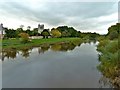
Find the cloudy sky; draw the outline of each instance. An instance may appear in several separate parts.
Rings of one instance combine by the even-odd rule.
[[[83,32],[96,32],[102,34],[106,34],[107,32],[108,27],[118,22],[118,2],[82,2],[70,0],[70,2],[60,1],[55,1],[55,0],[51,2],[46,0],[44,2],[39,0],[19,0],[21,1],[13,0],[1,0],[0,3],[0,23],[3,23],[4,26],[9,28],[13,28],[15,29],[21,25],[24,25],[26,29],[27,26],[31,26],[32,28],[37,27],[38,23],[46,25],[45,26],[45,28],[50,28],[65,25],[74,27],[77,30]]]

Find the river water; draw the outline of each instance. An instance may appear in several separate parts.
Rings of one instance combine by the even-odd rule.
[[[98,71],[97,66],[99,65],[98,54],[96,44],[97,46],[98,42],[91,42],[87,43],[78,43],[76,44],[62,43],[50,45],[43,45],[39,47],[29,48],[25,48],[22,50],[16,50],[12,49],[12,50],[3,51],[2,72],[2,87],[5,88],[102,88],[109,87],[109,85],[105,85],[104,83],[101,83],[102,78],[102,74]]]

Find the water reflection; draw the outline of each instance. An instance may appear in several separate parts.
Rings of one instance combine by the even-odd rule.
[[[51,45],[51,50],[56,51],[60,51],[62,46],[63,45],[58,44],[55,44]]]
[[[98,44],[98,41],[94,40],[85,40],[84,43],[87,44],[85,43],[92,44],[93,43],[94,44]]]
[[[3,59],[3,62],[5,57],[9,59],[10,58],[14,59],[15,57],[16,59],[16,54],[19,52],[15,49],[11,49],[5,50],[3,48],[2,53],[2,61]]]
[[[45,53],[43,52],[49,51],[47,50],[51,47],[50,46],[49,44],[44,44],[39,47],[38,46],[38,51],[39,55],[41,53]]]
[[[19,50],[22,52],[22,56],[26,58],[29,57],[30,54],[32,50],[32,48],[25,47]]]
[[[3,63],[3,86],[6,87],[28,87],[28,86],[33,88],[48,87],[74,87],[95,87],[99,88],[112,87],[107,79],[100,74],[96,67],[98,63],[98,58],[97,54],[96,47],[95,47],[97,43],[96,41],[92,42],[79,42],[73,41],[75,42],[64,42],[52,44],[44,44],[38,47],[33,48],[25,47],[19,50],[14,49],[4,50],[3,48],[2,53],[3,62],[7,57],[9,60],[10,61],[4,62]],[[15,60],[19,60],[16,62],[12,62],[11,64],[10,58],[14,59]],[[26,58],[31,57],[28,59],[23,60],[22,61],[21,56]],[[65,52],[70,51],[72,52],[67,53]],[[18,78],[14,78],[17,76],[19,76]],[[26,62],[25,60],[30,60]],[[38,55],[41,54],[43,55]],[[92,80],[92,84],[91,82]]]
[[[72,50],[78,45],[74,45],[73,43],[65,43],[61,44],[57,44],[51,45],[51,50],[56,51],[65,51]]]
[[[38,53],[41,54],[42,54],[50,49],[50,50],[55,51],[60,51],[65,52],[69,50],[73,50],[76,46],[80,46],[81,44],[81,42],[75,41],[71,42],[64,42],[52,44],[44,44],[39,47],[34,47],[37,48],[38,48]],[[19,50],[15,49],[6,49],[8,50],[4,49],[2,51],[2,60],[3,62],[5,58],[9,59],[12,58],[13,59],[17,57],[17,54],[21,54],[19,53],[21,52],[22,57],[27,58],[30,56],[30,52],[31,53],[33,48],[25,47]]]

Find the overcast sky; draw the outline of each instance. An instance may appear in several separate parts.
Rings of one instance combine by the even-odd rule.
[[[118,3],[116,2],[76,2],[72,2],[74,0],[70,0],[71,2],[60,2],[53,0],[56,2],[42,2],[39,0],[19,0],[21,1],[13,0],[1,0],[0,3],[0,23],[3,23],[4,26],[10,28],[15,28],[15,29],[21,25],[21,24],[25,26],[25,27],[30,26],[33,28],[38,26],[37,25],[40,23],[45,25],[45,28],[50,28],[65,25],[74,27],[76,30],[84,32],[96,32],[102,34],[106,34],[107,32],[108,27],[118,22]]]

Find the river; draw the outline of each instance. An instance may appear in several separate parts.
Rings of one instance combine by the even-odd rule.
[[[102,75],[98,70],[97,67],[99,65],[98,54],[96,44],[97,46],[98,42],[88,42],[90,43],[86,43],[70,44],[66,43],[47,45],[43,45],[39,47],[36,47],[28,49],[26,48],[22,50],[14,50],[14,49],[6,51],[3,52],[2,71],[2,87],[5,88],[100,88],[111,87],[108,85],[106,85],[101,81],[103,76]]]

